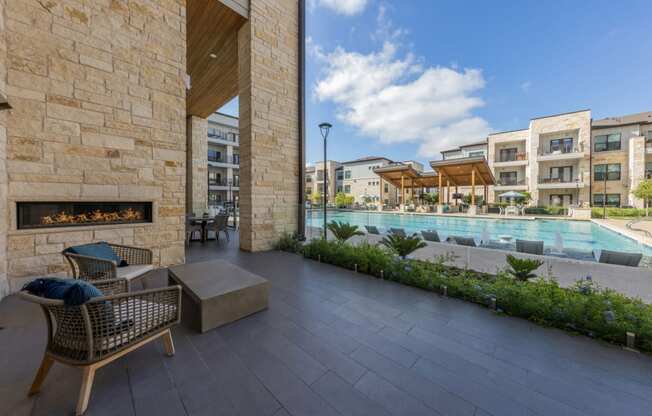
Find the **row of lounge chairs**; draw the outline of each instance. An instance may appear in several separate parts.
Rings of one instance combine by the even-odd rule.
[[[595,260],[601,263],[621,265],[633,267],[638,267],[642,257],[642,253],[635,253],[621,252],[609,250],[594,250],[592,254]],[[544,255],[544,241],[538,241],[516,239],[516,252],[536,255]],[[479,247],[475,240],[471,237],[455,236],[448,236],[445,242],[470,247]],[[439,235],[436,230],[420,231],[424,241],[435,242],[441,242]],[[408,235],[403,228],[389,228],[389,234],[405,237]],[[380,235],[380,232],[376,226],[364,226],[369,234]]]

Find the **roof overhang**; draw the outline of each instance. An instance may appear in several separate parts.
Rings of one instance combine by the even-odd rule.
[[[455,186],[471,186],[473,183],[473,177],[475,177],[475,185],[495,185],[495,178],[485,158],[483,157],[469,157],[467,158],[460,158],[435,161],[431,161],[430,164],[434,171]]]

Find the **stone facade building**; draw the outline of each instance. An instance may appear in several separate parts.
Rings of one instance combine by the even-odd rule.
[[[226,205],[236,205],[239,197],[240,172],[239,174],[240,159],[239,148],[240,138],[237,118],[221,113],[215,113],[208,118],[208,147],[207,151],[208,163],[208,191],[207,195],[209,207],[222,207]]]
[[[202,208],[207,202],[193,197],[207,192],[207,117],[233,97],[240,96],[240,145],[242,157],[240,180],[240,240],[243,250],[268,250],[281,233],[297,231],[301,195],[302,137],[300,104],[303,64],[299,39],[302,22],[303,0],[225,0],[205,1],[87,0],[0,0],[0,109],[7,102],[11,109],[0,112],[0,296],[16,289],[35,275],[62,275],[69,272],[60,251],[67,246],[101,240],[152,248],[155,265],[165,266],[184,262],[184,213]],[[107,225],[73,224],[22,227],[25,213],[21,207],[42,204],[67,206],[83,204],[140,204],[148,208],[146,221]]]

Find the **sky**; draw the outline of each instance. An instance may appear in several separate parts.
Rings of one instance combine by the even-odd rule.
[[[329,159],[344,161],[366,156],[383,156],[396,161],[409,160],[426,161],[440,159],[442,150],[482,140],[491,132],[527,128],[530,118],[590,108],[594,119],[652,110],[652,36],[649,1],[533,1],[341,0],[307,0],[306,35],[306,128],[307,162],[322,160],[323,142],[317,125],[324,120],[334,124],[328,139]],[[237,99],[222,110],[237,114]]]

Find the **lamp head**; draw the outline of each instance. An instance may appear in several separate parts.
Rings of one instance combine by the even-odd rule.
[[[324,123],[319,124],[320,131],[323,138],[326,139],[332,126],[331,124],[327,122],[322,122]]]

